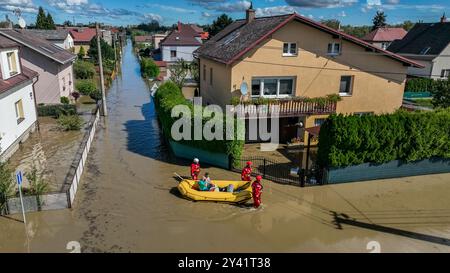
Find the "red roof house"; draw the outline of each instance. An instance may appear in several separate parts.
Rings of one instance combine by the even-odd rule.
[[[373,44],[385,49],[394,41],[403,39],[406,35],[407,31],[402,28],[378,28],[365,36],[363,39],[365,41]]]

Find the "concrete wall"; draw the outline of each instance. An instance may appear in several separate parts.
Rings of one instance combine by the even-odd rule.
[[[34,126],[37,120],[32,86],[32,82],[31,80],[4,93],[0,94],[0,107],[1,111],[0,120],[0,138],[1,136],[0,144],[1,152],[0,159],[4,160],[10,157],[18,147],[19,142],[23,141],[28,137],[28,133],[34,130]],[[15,105],[19,100],[22,100],[24,119],[20,124],[17,124]]]
[[[364,181],[404,177],[443,173],[450,173],[450,159],[432,158],[434,159],[427,159],[409,163],[398,161],[398,160],[389,162],[384,164],[373,164],[367,163],[355,166],[351,166],[344,168],[333,168],[327,172],[325,184],[333,184]],[[425,178],[424,183],[427,182]]]
[[[35,86],[35,90],[37,103],[60,103],[60,98],[64,96],[68,97],[70,93],[71,88],[67,88],[64,90],[63,82],[62,78],[66,78],[66,85],[71,80],[73,86],[73,80],[72,63],[64,65],[62,65],[30,49],[24,47],[22,50],[22,61],[23,65],[39,73],[39,80]]]
[[[192,62],[194,60],[193,53],[193,52],[200,47],[197,46],[163,46],[161,47],[162,51],[162,60],[168,62],[175,62],[180,59],[182,59],[188,62]],[[177,51],[177,56],[174,58],[171,57],[171,53],[172,49]]]

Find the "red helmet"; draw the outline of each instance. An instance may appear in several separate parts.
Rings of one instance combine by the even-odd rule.
[[[249,160],[246,164],[248,165],[246,166],[250,166],[254,164],[250,161]]]
[[[258,175],[257,177],[256,175],[256,180],[259,181],[260,181],[264,178],[260,175]]]

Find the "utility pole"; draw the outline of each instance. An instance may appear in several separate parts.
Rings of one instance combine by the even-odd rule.
[[[97,22],[96,25],[97,42],[98,50],[98,54],[100,73],[101,88],[102,96],[102,112],[103,116],[107,116],[106,96],[105,92],[105,88],[104,77],[102,60],[101,43],[100,41],[101,37],[99,29],[99,25]]]

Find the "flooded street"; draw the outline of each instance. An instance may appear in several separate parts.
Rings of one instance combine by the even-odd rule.
[[[74,208],[70,210],[54,211],[28,214],[29,248],[31,252],[70,252],[65,247],[70,240],[80,242],[83,252],[369,252],[366,245],[372,241],[378,241],[383,252],[450,252],[450,174],[408,178],[394,180],[319,187],[301,188],[264,182],[263,208],[257,211],[248,208],[214,203],[195,203],[180,198],[176,190],[177,180],[173,177],[174,172],[184,175],[188,174],[188,162],[172,158],[161,139],[160,130],[148,86],[140,76],[139,65],[130,44],[125,48],[121,75],[114,82],[108,94],[108,105],[109,115],[99,126]],[[8,218],[0,218],[0,252],[28,252],[28,243],[19,214]],[[207,168],[213,179],[240,179],[238,174],[215,168]]]

